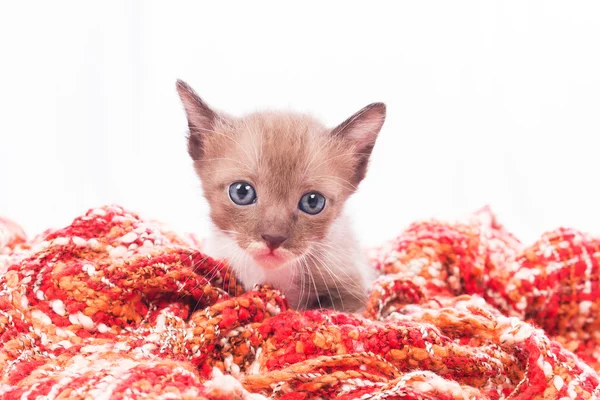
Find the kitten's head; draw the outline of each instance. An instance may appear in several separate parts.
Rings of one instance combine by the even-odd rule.
[[[284,112],[259,112],[236,118],[212,110],[185,82],[177,81],[177,88],[187,115],[189,129],[188,150],[202,183],[204,193],[210,205],[210,215],[214,225],[265,269],[277,268],[309,252],[311,247],[323,240],[333,222],[339,216],[346,201],[366,174],[368,162],[378,134],[384,122],[386,107],[381,102],[368,105],[335,128],[329,128],[307,115]]]

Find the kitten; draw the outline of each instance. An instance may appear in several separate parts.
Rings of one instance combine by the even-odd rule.
[[[325,308],[355,312],[365,305],[368,289],[376,274],[367,262],[351,228],[349,218],[343,213],[345,202],[365,176],[370,155],[385,119],[386,109],[384,103],[372,103],[332,130],[310,116],[291,112],[258,112],[237,118],[212,110],[185,82],[177,81],[177,89],[187,115],[189,131],[188,150],[210,206],[210,215],[213,225],[213,236],[208,240],[207,254],[219,259],[226,259],[246,289],[252,289],[256,284],[267,283],[281,291],[291,306],[298,309]]]

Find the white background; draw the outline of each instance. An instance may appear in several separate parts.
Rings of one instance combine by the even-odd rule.
[[[372,101],[385,101],[389,115],[374,153],[370,173],[350,205],[365,244],[374,244],[393,236],[414,220],[432,217],[457,218],[490,203],[502,222],[528,242],[546,230],[565,224],[600,235],[600,2],[453,1],[385,2],[370,1],[232,2],[136,1],[88,2],[1,2],[0,12],[0,213],[21,223],[31,234],[66,224],[90,207],[113,202],[166,222],[178,229],[205,234],[207,210],[185,149],[185,120],[174,86],[177,77],[188,81],[212,106],[237,114],[263,107],[287,107],[315,113],[332,126]]]

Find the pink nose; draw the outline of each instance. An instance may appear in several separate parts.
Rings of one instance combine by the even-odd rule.
[[[266,243],[268,248],[272,251],[278,248],[281,244],[287,240],[287,237],[283,236],[273,236],[265,234],[266,235],[262,235],[262,237]]]

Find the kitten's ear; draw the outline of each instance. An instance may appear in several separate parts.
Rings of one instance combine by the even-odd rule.
[[[181,80],[177,80],[176,86],[187,116],[189,132],[188,143],[188,151],[193,160],[197,160],[201,158],[202,154],[202,141],[203,137],[207,132],[213,130],[214,123],[218,116],[196,93],[188,84]]]
[[[386,115],[386,107],[384,103],[372,103],[359,111],[338,126],[332,130],[332,135],[340,137],[349,142],[353,147],[358,159],[354,180],[357,185],[365,176],[370,156],[375,144],[378,135],[384,123]]]

